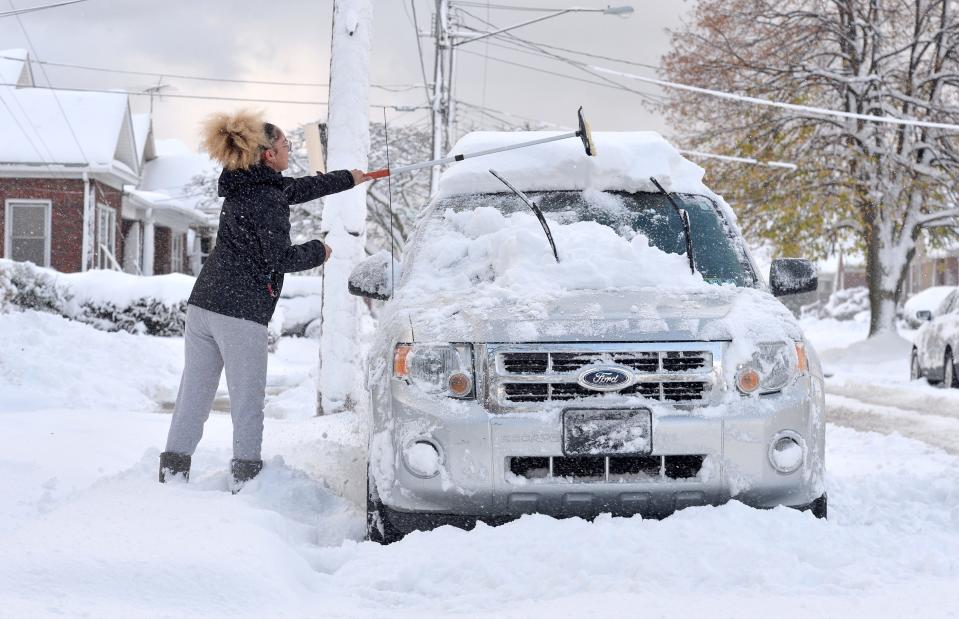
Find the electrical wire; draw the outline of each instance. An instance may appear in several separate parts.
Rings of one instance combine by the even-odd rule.
[[[61,114],[69,130],[73,140],[77,147],[85,164],[89,166],[90,162],[78,138],[71,122],[62,105],[56,91],[51,89],[54,99]],[[39,60],[39,56],[25,27],[19,14],[15,14],[16,19],[28,45],[34,57]],[[48,85],[52,83],[41,64],[41,70]],[[17,10],[12,0],[7,0],[12,10]]]
[[[423,51],[418,28],[418,21],[415,4],[415,0],[410,0],[410,5],[412,12],[412,19],[420,65],[423,84],[427,102],[431,101],[430,89],[426,71]]]
[[[556,50],[592,58],[610,61],[652,70],[659,70],[660,66],[643,63],[635,61],[607,56],[553,45],[549,44],[536,42],[525,39],[510,33],[511,38],[531,46]],[[462,12],[490,27],[495,27],[492,23],[485,19],[480,18],[474,14],[467,11]],[[470,3],[471,6],[477,3]]]
[[[83,70],[95,72],[188,80],[253,85],[329,88],[329,83],[309,82],[297,82],[262,80],[252,80],[232,78],[225,78],[206,76],[118,69],[86,65],[30,59],[31,63],[48,66]],[[403,92],[419,88],[419,84],[371,84],[371,88],[375,88],[392,92]],[[23,59],[0,54],[0,58],[18,60]]]
[[[569,80],[607,88],[612,88],[618,90],[625,90],[629,92],[655,100],[653,96],[633,89],[629,89],[617,84],[608,82],[591,80],[570,75],[504,59],[493,56],[489,56],[490,60],[503,64],[531,70],[538,72],[563,78]],[[484,58],[483,54],[461,49],[457,52]]]
[[[267,103],[313,105],[328,106],[328,101],[287,100],[283,99],[268,99],[248,97],[233,97],[206,95],[165,94],[161,97],[170,98],[205,100],[214,100]],[[131,91],[116,89],[104,89],[44,86],[33,86],[29,89],[74,92],[86,92],[116,94],[132,96],[151,96],[152,93]],[[411,111],[430,108],[427,106],[412,106],[397,104],[369,104],[370,108],[380,108],[384,107],[401,111]],[[0,83],[0,86],[18,86],[13,83]]]
[[[592,70],[584,63],[575,60],[540,48],[536,44],[516,36],[509,32],[505,32],[494,36],[498,38],[503,37],[507,37],[514,43],[523,47],[526,47],[547,57],[574,67],[615,87],[643,97],[649,97],[653,100],[649,94],[628,87],[607,77],[605,77]],[[484,24],[486,26],[496,28],[495,25],[465,10],[461,10],[461,12]]]
[[[66,1],[53,4],[30,7],[22,9],[14,9],[10,11],[0,13],[0,18],[11,16],[17,16],[23,14],[55,8],[80,3],[88,1],[89,0],[68,0]]]

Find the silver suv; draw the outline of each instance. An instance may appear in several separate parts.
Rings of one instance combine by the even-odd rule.
[[[824,400],[821,367],[793,317],[775,297],[814,290],[817,276],[808,260],[783,259],[772,262],[769,287],[761,281],[727,205],[716,196],[652,191],[605,191],[625,209],[595,208],[596,196],[579,190],[514,192],[504,191],[437,196],[421,215],[402,266],[383,253],[370,257],[350,276],[351,293],[386,300],[371,354],[369,381],[372,415],[368,477],[368,536],[388,543],[410,532],[449,524],[469,528],[479,521],[497,524],[530,512],[589,518],[601,513],[662,517],[687,506],[716,505],[735,499],[760,509],[786,505],[826,516],[824,481]],[[629,236],[641,234],[663,253],[692,253],[691,265],[704,284],[689,288],[586,289],[538,299],[543,287],[532,289],[528,303],[503,302],[459,288],[407,294],[426,263],[445,250],[435,246],[463,214],[493,208],[505,218],[530,212],[530,202],[544,217],[544,230],[572,221],[597,223]],[[555,238],[560,260],[565,249]]]

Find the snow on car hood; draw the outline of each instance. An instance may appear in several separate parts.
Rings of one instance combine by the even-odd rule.
[[[505,215],[495,208],[483,207],[460,212],[446,211],[440,222],[425,229],[412,252],[411,264],[394,298],[385,308],[384,320],[392,322],[396,329],[411,329],[417,341],[467,341],[471,342],[548,341],[730,340],[738,337],[758,342],[800,338],[800,331],[792,315],[765,291],[706,283],[698,273],[690,273],[687,256],[662,252],[638,234],[628,241],[610,228],[591,221],[550,224],[561,260],[557,264],[539,223],[531,213]]]
[[[410,304],[390,317],[401,331],[412,325],[414,339],[423,342],[482,342],[663,341],[719,341],[740,340],[745,345],[758,342],[800,340],[802,336],[798,323],[785,307],[765,291],[729,286],[711,286],[713,291],[647,288],[598,293],[571,294],[547,300],[533,299],[521,305],[479,297],[470,298],[439,296],[421,304]]]
[[[580,190],[657,191],[649,179],[652,175],[669,191],[715,196],[702,182],[704,169],[686,159],[657,132],[637,132],[595,132],[593,136],[597,149],[596,157],[587,156],[582,143],[577,137],[466,160],[451,165],[442,176],[438,192],[439,197],[476,193],[504,192],[504,186],[488,172],[492,167],[521,191],[550,190]],[[472,132],[459,139],[450,154],[466,154],[561,134],[558,132]]]

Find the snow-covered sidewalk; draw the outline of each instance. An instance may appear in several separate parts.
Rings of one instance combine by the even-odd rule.
[[[830,425],[826,434],[830,520],[783,508],[762,512],[738,504],[688,509],[662,521],[602,517],[593,522],[532,516],[504,526],[466,532],[450,528],[414,535],[386,548],[363,541],[364,428],[358,415],[313,418],[315,341],[284,339],[270,361],[270,383],[280,394],[269,397],[264,473],[235,497],[226,490],[231,428],[227,414],[213,413],[198,453],[190,484],[156,484],[156,464],[170,418],[156,404],[170,399],[179,377],[183,340],[103,333],[59,318],[30,312],[0,316],[0,617],[435,617],[577,617],[596,615],[659,617],[696,614],[712,617],[956,616],[955,592],[959,586],[959,458],[916,440]],[[853,374],[847,365],[837,365],[834,378]]]

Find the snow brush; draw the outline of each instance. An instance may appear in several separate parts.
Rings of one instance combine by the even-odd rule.
[[[368,176],[374,179],[382,178],[401,173],[464,160],[471,158],[517,149],[524,148],[540,144],[577,137],[581,139],[587,156],[596,156],[596,148],[592,138],[591,128],[584,116],[582,106],[578,110],[578,131],[517,144],[490,149],[466,154],[459,154],[443,158],[392,168],[386,168],[368,172]]]

